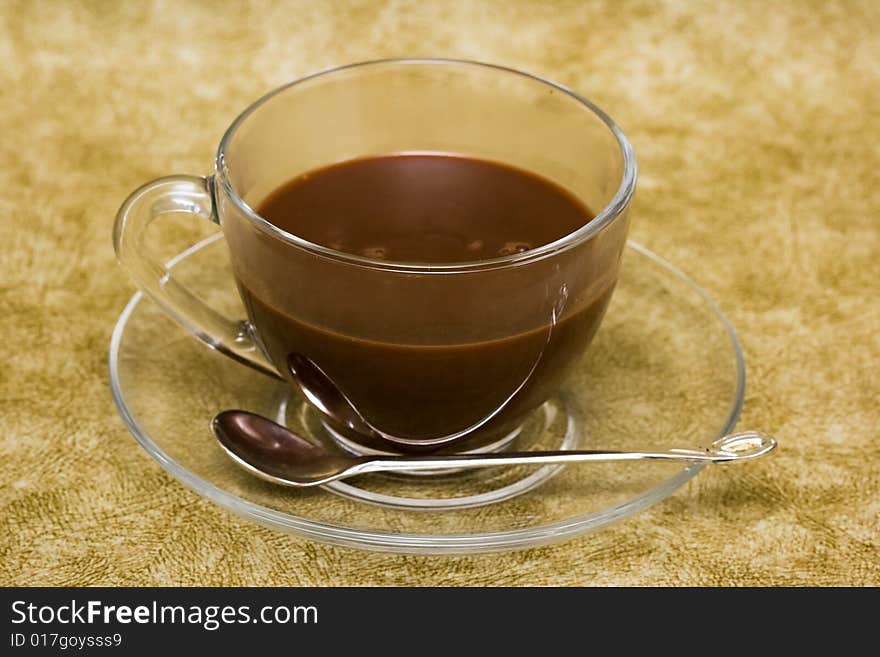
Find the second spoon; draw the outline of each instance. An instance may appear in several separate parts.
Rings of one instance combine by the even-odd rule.
[[[747,431],[722,437],[706,449],[675,449],[639,451],[581,450],[506,452],[486,454],[464,454],[450,455],[357,457],[330,452],[264,417],[243,410],[228,410],[218,414],[211,424],[219,444],[235,462],[254,475],[277,484],[296,487],[316,486],[355,475],[383,471],[406,472],[430,470],[441,468],[468,468],[507,465],[536,465],[606,461],[642,460],[646,459],[720,463],[753,459],[768,453],[776,447],[776,441],[771,437],[756,431]]]

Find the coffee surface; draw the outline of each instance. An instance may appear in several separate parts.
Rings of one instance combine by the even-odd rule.
[[[443,263],[479,260],[507,255],[548,244],[580,228],[594,216],[572,194],[548,180],[502,163],[454,155],[436,154],[399,154],[350,160],[298,176],[274,192],[259,206],[258,213],[275,225],[306,240],[341,251],[379,259],[410,262]]]
[[[289,353],[303,354],[321,367],[368,421],[386,433],[413,439],[429,439],[455,433],[491,417],[482,434],[500,436],[554,392],[596,330],[611,294],[614,281],[588,301],[555,317],[551,311],[537,311],[529,330],[515,330],[492,339],[467,339],[450,332],[448,339],[426,343],[376,338],[377,328],[383,325],[382,313],[366,315],[369,326],[340,331],[337,326],[318,325],[273,302],[270,296],[260,295],[239,279],[239,288],[263,350],[282,372]],[[420,262],[458,262],[490,258],[547,244],[583,226],[593,215],[568,192],[541,177],[505,165],[456,155],[389,155],[343,162],[296,178],[272,193],[257,211],[271,223],[309,241],[350,253],[397,261]],[[438,316],[459,317],[461,323],[479,327],[484,322],[499,322],[498,316],[468,307],[463,298],[484,291],[486,282],[480,273],[463,278],[457,294],[431,296],[429,303],[414,304],[382,293],[386,311],[402,317],[414,328],[436,325]],[[357,272],[342,271],[323,276],[320,289],[345,290]],[[551,309],[559,290],[529,279],[548,300],[534,305]],[[345,306],[354,301],[326,298],[342,321],[352,314]],[[285,286],[284,276],[278,273],[271,285]]]

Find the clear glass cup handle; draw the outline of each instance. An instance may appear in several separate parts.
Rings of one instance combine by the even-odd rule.
[[[218,224],[212,193],[213,177],[175,175],[154,180],[134,191],[121,206],[115,221],[113,238],[117,259],[141,290],[150,296],[174,320],[210,347],[266,374],[279,378],[277,371],[252,340],[245,321],[229,319],[208,306],[173,278],[172,272],[147,250],[144,238],[145,231],[152,221],[166,213],[189,213]]]

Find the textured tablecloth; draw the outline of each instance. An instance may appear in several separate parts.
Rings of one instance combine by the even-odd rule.
[[[64,2],[4,0],[0,13],[0,584],[421,585],[847,585],[880,585],[880,302],[880,3],[874,2],[387,2]],[[782,446],[773,457],[743,466],[707,469],[669,499],[608,529],[551,547],[499,555],[443,558],[371,554],[306,542],[242,521],[179,485],[138,447],[115,412],[107,381],[107,347],[113,324],[134,288],[115,263],[110,241],[111,222],[122,199],[140,183],[171,172],[207,173],[220,134],[239,110],[272,87],[330,65],[389,56],[441,56],[477,59],[521,68],[572,86],[609,111],[632,139],[641,166],[631,236],[685,269],[717,299],[738,329],[746,352],[749,382],[741,426],[760,427],[778,435]]]

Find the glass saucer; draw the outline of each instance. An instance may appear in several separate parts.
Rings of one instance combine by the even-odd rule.
[[[269,484],[242,471],[218,448],[210,431],[210,419],[222,409],[243,408],[280,420],[304,435],[338,449],[316,415],[282,383],[243,366],[198,342],[137,292],[117,321],[110,347],[110,383],[119,412],[137,441],[166,471],[199,494],[252,521],[316,541],[379,551],[442,554],[488,552],[523,548],[558,541],[591,531],[633,514],[666,497],[699,472],[703,466],[647,461],[603,463],[536,468],[493,468],[427,476],[369,475],[315,489],[290,489]],[[626,250],[618,286],[597,336],[560,393],[532,415],[505,449],[639,448],[707,445],[733,428],[742,406],[745,381],[743,357],[735,332],[714,301],[678,269],[632,241]],[[174,273],[211,305],[231,316],[244,316],[234,285],[222,236],[216,234],[171,259]]]

